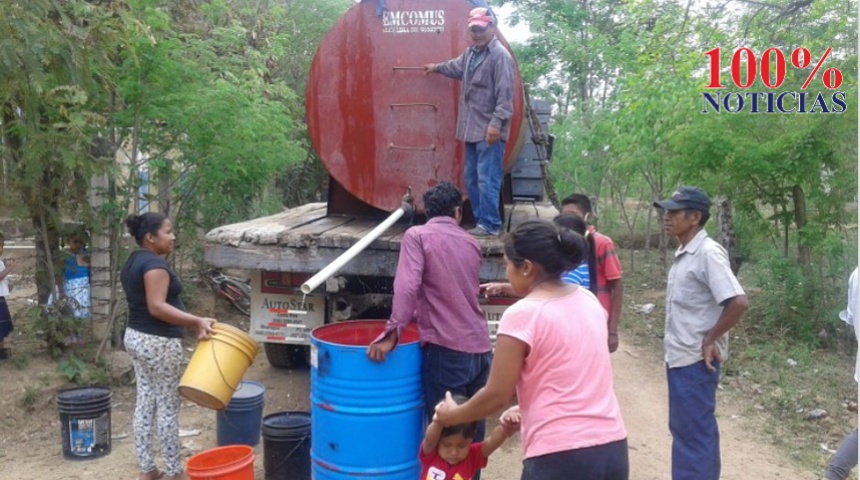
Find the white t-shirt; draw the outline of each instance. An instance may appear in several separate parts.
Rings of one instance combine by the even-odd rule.
[[[840,313],[840,319],[853,326],[856,340],[860,341],[860,322],[858,322],[858,294],[858,268],[855,269],[849,279],[848,298],[847,308]],[[860,353],[859,351],[855,361],[855,382],[858,382],[858,370],[860,370]]]
[[[703,360],[702,342],[717,322],[723,310],[723,302],[745,293],[731,269],[727,253],[721,245],[708,237],[702,229],[687,245],[677,250],[668,278],[666,298],[666,320],[664,342],[665,361],[670,368],[689,366]],[[728,332],[714,342],[723,361],[728,358]]]
[[[8,276],[0,280],[0,297],[4,297],[9,296],[10,292],[8,284]],[[0,259],[0,272],[6,269],[5,263]]]

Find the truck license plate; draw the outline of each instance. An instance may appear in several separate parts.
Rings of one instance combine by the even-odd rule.
[[[310,345],[310,333],[313,328],[323,325],[325,320],[325,297],[312,295],[303,296],[297,289],[286,285],[279,285],[276,277],[281,273],[263,272],[256,271],[252,279],[250,335],[258,342],[303,345]]]
[[[261,294],[256,298],[252,297],[251,336],[259,342],[310,345],[310,333],[313,328],[324,324],[325,312],[325,297],[309,295],[303,299],[303,295],[271,294]]]

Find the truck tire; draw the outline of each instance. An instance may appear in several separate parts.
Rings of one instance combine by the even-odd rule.
[[[265,343],[265,352],[267,359],[271,366],[284,369],[291,369],[301,367],[307,365],[307,359],[309,355],[309,346],[272,343]]]

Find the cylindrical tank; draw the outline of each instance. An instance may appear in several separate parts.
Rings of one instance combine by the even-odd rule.
[[[344,480],[358,478],[382,480],[415,480],[420,474],[418,451],[423,434],[423,395],[421,385],[421,353],[414,324],[402,334],[398,345],[382,363],[372,362],[366,355],[367,346],[384,330],[385,321],[347,321],[318,327],[311,332],[311,442],[312,478],[319,480]]]
[[[355,197],[376,208],[391,211],[400,206],[402,196],[409,186],[413,187],[417,210],[422,211],[421,199],[424,192],[441,181],[450,181],[463,190],[464,146],[455,138],[460,82],[437,74],[426,75],[421,66],[455,58],[471,45],[467,30],[467,16],[474,5],[467,0],[386,0],[384,12],[377,13],[379,2],[366,0],[355,5],[344,14],[322,41],[312,63],[306,91],[306,109],[308,129],[314,147],[331,176]],[[505,171],[509,171],[515,161],[525,135],[523,87],[519,71],[515,69],[514,111],[504,159]],[[498,39],[510,50],[502,35],[497,31]]]

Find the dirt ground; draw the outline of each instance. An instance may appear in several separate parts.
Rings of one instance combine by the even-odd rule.
[[[25,367],[10,361],[0,363],[0,381],[3,387],[0,397],[0,465],[3,479],[32,480],[135,479],[137,474],[131,429],[131,415],[134,404],[133,386],[113,387],[112,452],[103,458],[83,461],[63,460],[58,417],[54,397],[57,390],[69,386],[55,370],[56,364],[42,352],[38,343],[26,336],[24,322],[19,320],[11,343],[14,356],[26,356],[31,358]],[[631,480],[669,480],[670,450],[671,440],[667,427],[667,394],[660,352],[626,343],[622,337],[622,346],[613,356],[616,389],[629,435]],[[802,480],[819,478],[815,473],[799,471],[789,457],[763,441],[757,420],[743,416],[739,405],[730,395],[720,392],[718,411],[722,440],[723,480]],[[307,369],[281,370],[270,367],[261,352],[245,378],[260,382],[267,386],[265,414],[288,410],[308,411],[309,375]],[[216,446],[215,413],[188,402],[183,402],[180,420],[182,431],[190,431],[191,435],[182,438],[185,457]],[[519,480],[521,468],[521,448],[519,436],[515,436],[492,457],[482,478],[486,480]],[[233,314],[229,305],[213,297],[198,307],[198,313],[210,315],[247,328],[247,321]],[[33,282],[25,277],[12,280],[18,286],[9,299],[13,312],[26,308],[28,298],[34,298]],[[40,392],[31,411],[24,410],[22,403],[27,387],[38,388]],[[256,449],[256,479],[264,479],[262,442]]]

